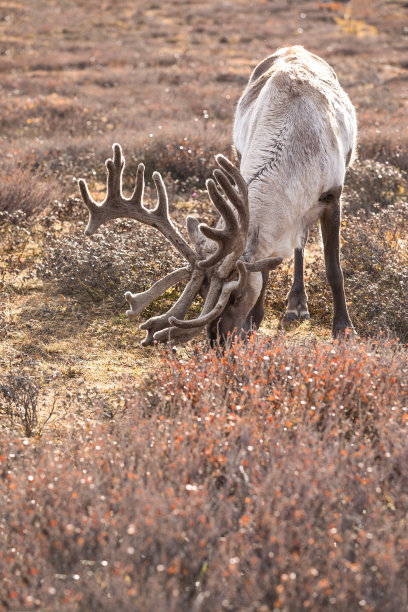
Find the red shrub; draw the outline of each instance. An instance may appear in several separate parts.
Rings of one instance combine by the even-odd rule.
[[[220,354],[210,351],[184,359],[164,354],[163,371],[134,391],[127,390],[127,414],[113,423],[93,422],[75,424],[69,437],[49,436],[32,443],[2,432],[2,515],[0,530],[5,555],[1,561],[0,607],[4,610],[34,609],[46,606],[68,610],[329,610],[399,610],[406,604],[408,479],[407,462],[408,361],[405,349],[388,342],[309,343],[295,347],[284,341],[254,339],[245,344],[237,342]]]

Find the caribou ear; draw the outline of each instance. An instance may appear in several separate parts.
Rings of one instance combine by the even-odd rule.
[[[192,216],[188,216],[186,220],[186,228],[190,239],[193,245],[198,246],[199,242],[202,237],[198,229],[200,222],[196,218]]]
[[[247,244],[245,250],[243,254],[242,259],[247,262],[251,262],[254,260],[256,251],[258,246],[259,234],[259,226],[254,228],[254,229],[248,237]]]
[[[214,243],[207,240],[203,234],[199,229],[200,221],[192,216],[188,216],[186,220],[186,228],[191,242],[196,252],[200,258],[204,258],[213,252],[214,248]]]

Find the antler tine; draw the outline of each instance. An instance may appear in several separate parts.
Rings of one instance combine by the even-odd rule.
[[[245,214],[249,219],[248,196],[248,187],[242,175],[237,167],[224,156],[221,154],[217,154],[216,160],[222,171],[230,177],[237,187],[238,192],[234,190],[232,195],[235,208],[241,212],[241,200],[236,198],[236,194],[239,193],[244,196],[242,202],[244,206],[242,210],[242,214]]]
[[[195,296],[199,290],[205,274],[196,270],[197,280],[196,286],[190,281],[183,294],[179,299],[181,303],[185,296],[185,304],[176,303],[168,312],[160,316],[151,319],[139,327],[142,329],[148,329],[149,331],[146,337],[142,342],[142,345],[147,346],[155,341],[164,342],[168,342],[172,344],[186,342],[201,332],[203,325],[198,325],[187,330],[175,327],[170,322],[170,318],[174,318],[177,322],[179,317],[184,317]],[[222,287],[223,281],[217,277],[213,277],[208,291],[203,309],[211,310],[217,301]],[[187,299],[187,293],[189,294]]]
[[[202,269],[211,267],[224,260],[219,272],[224,278],[228,277],[234,266],[244,250],[247,238],[249,223],[248,192],[245,182],[236,168],[223,155],[218,155],[216,159],[221,169],[214,170],[214,177],[225,194],[226,198],[218,191],[215,181],[211,178],[207,182],[207,187],[210,198],[222,216],[223,222],[223,227],[212,228],[205,224],[200,224],[199,229],[203,235],[219,244],[217,250],[205,259],[196,264]],[[237,187],[235,190],[230,180],[231,178]]]
[[[230,295],[233,291],[241,289],[245,284],[247,280],[247,270],[244,262],[238,260],[236,267],[238,274],[237,280],[222,281],[221,293],[218,286],[216,291],[211,292],[211,286],[205,303],[202,312],[198,318],[189,320],[181,320],[172,315],[169,319],[169,323],[173,326],[184,329],[201,328],[207,325],[220,315],[224,309],[228,301]],[[214,306],[213,302],[213,295],[219,295]],[[212,282],[220,279],[214,278]]]
[[[125,162],[122,152],[121,146],[116,142],[113,146],[113,159],[108,159],[105,163],[107,170],[107,197],[111,202],[112,206],[117,205],[123,197],[122,192],[122,178]]]
[[[155,337],[157,332],[161,331],[169,326],[169,318],[173,316],[176,317],[184,317],[200,289],[204,278],[204,273],[198,270],[194,270],[192,275],[182,294],[174,305],[165,313],[159,316],[153,317],[147,321],[140,325],[140,329],[147,330],[148,332],[145,338],[141,343],[143,346],[147,346],[153,343],[157,338]]]
[[[246,268],[248,272],[257,272],[270,271],[276,268],[282,263],[283,259],[282,257],[277,257],[275,258],[267,258],[250,263],[246,262],[245,263]]]
[[[154,341],[161,342],[166,342],[172,346],[176,344],[182,344],[187,342],[193,338],[201,333],[202,327],[191,329],[183,329],[170,326],[163,329],[159,331],[154,334]]]
[[[169,211],[167,192],[161,175],[159,172],[155,171],[152,176],[156,189],[158,199],[157,204],[155,211],[159,215],[163,217],[168,217]]]
[[[199,231],[206,237],[217,243],[218,247],[216,251],[205,259],[198,262],[198,268],[205,269],[215,265],[233,251],[234,245],[233,237],[239,230],[238,222],[231,207],[226,200],[222,197],[217,188],[214,180],[208,179],[206,183],[207,188],[210,198],[220,213],[225,222],[223,228],[212,228],[202,222],[199,226]]]
[[[149,210],[143,206],[144,176],[144,164],[139,164],[137,172],[135,188],[131,198],[124,198],[122,191],[122,178],[125,162],[120,145],[116,143],[113,146],[113,158],[106,161],[107,172],[107,191],[105,199],[99,204],[94,201],[90,195],[86,183],[82,178],[78,182],[82,198],[89,211],[89,221],[85,233],[92,236],[103,223],[111,219],[122,217],[135,219],[140,222],[154,227],[160,231],[185,258],[190,264],[194,264],[197,259],[195,252],[182,237],[178,232],[169,217],[167,193],[164,183],[160,174],[155,172],[153,176],[156,188],[158,201],[155,209]]]
[[[176,313],[172,313],[171,322],[167,317],[166,327],[158,328],[154,334],[152,339],[156,341],[167,342],[171,344],[183,343],[188,341],[201,332],[205,324],[197,324],[197,319],[191,320],[194,322],[194,326],[190,325],[187,329],[180,326],[175,327],[172,322],[178,322],[185,323],[184,319],[176,319]],[[205,315],[204,308],[208,312],[212,310],[217,302],[222,288],[223,282],[219,277],[216,276],[211,279],[210,285],[202,312],[199,319],[204,312]]]
[[[149,305],[169,288],[181,281],[185,280],[191,275],[191,268],[188,266],[176,270],[172,272],[152,285],[148,290],[135,294],[128,292],[125,293],[125,299],[130,305],[130,309],[125,312],[131,319],[135,318]]]
[[[226,305],[230,295],[233,291],[242,289],[245,285],[248,272],[254,272],[275,269],[284,259],[280,257],[275,258],[267,258],[250,264],[243,261],[238,261],[236,265],[238,272],[238,279],[224,282],[220,293],[220,279],[214,278],[212,280],[205,304],[201,314],[198,318],[186,321],[177,319],[173,316],[169,317],[169,322],[172,327],[168,327],[154,334],[154,340],[167,340],[174,344],[188,341],[200,332],[202,328],[210,323],[222,313]]]
[[[135,182],[135,186],[134,191],[130,199],[133,204],[138,208],[142,208],[143,204],[144,186],[145,186],[144,175],[145,167],[143,163],[139,163],[138,165]]]
[[[225,282],[215,276],[212,280],[210,287],[202,313],[199,318],[186,321],[177,319],[173,315],[168,319],[169,326],[156,332],[153,337],[155,341],[166,341],[172,344],[183,343],[188,341],[201,332],[204,326],[211,322],[219,316],[224,309],[232,291],[241,289],[245,284],[247,276],[247,272],[244,262],[237,261],[238,279]]]
[[[84,179],[79,179],[78,184],[82,198],[90,213],[94,211],[97,206],[97,204],[93,199],[90,194],[88,189],[87,184]]]
[[[89,236],[95,233],[100,226],[108,220],[120,216],[124,216],[120,212],[120,203],[123,198],[122,193],[122,176],[125,163],[120,145],[116,143],[113,146],[113,159],[108,159],[105,163],[107,170],[107,193],[104,201],[100,204],[94,201],[90,194],[85,180],[79,179],[78,183],[82,198],[89,211],[89,219],[85,234]]]

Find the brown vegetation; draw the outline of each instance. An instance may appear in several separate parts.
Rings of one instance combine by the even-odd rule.
[[[1,536],[6,553],[1,560],[0,604],[3,609],[116,610],[291,610],[404,610],[408,575],[406,517],[408,502],[407,441],[408,363],[406,351],[394,343],[381,341],[332,343],[308,341],[296,344],[254,337],[246,345],[238,342],[221,354],[213,350],[183,359],[164,353],[160,373],[151,375],[138,389],[125,390],[125,410],[112,421],[93,403],[94,421],[75,415],[66,436],[53,426],[39,441],[23,439],[6,429],[1,433],[4,486],[9,490],[2,504]]]

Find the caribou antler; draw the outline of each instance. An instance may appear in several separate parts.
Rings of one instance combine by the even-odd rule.
[[[83,200],[89,211],[89,219],[85,234],[89,236],[95,233],[100,226],[109,220],[122,217],[134,219],[143,223],[154,227],[160,231],[186,259],[190,264],[194,264],[197,258],[194,252],[177,231],[169,218],[168,201],[166,189],[161,176],[157,171],[152,174],[157,193],[157,205],[155,209],[151,210],[146,209],[143,204],[144,182],[144,174],[145,166],[141,162],[138,166],[134,191],[130,199],[124,197],[122,191],[122,178],[125,162],[120,144],[114,143],[113,148],[113,159],[106,160],[107,174],[107,192],[104,201],[99,204],[94,201],[90,195],[85,181],[81,178],[78,182]]]
[[[81,195],[89,211],[89,221],[85,233],[90,236],[106,221],[120,217],[132,218],[159,229],[188,262],[188,266],[178,269],[153,284],[149,290],[138,294],[126,293],[125,297],[131,306],[127,313],[132,319],[169,288],[181,281],[189,279],[184,291],[174,305],[164,314],[151,318],[140,326],[147,334],[141,345],[147,346],[156,341],[168,341],[172,343],[186,342],[199,333],[207,325],[221,315],[232,292],[244,287],[249,272],[274,268],[281,262],[281,258],[269,259],[250,263],[240,260],[247,242],[249,223],[248,195],[246,183],[237,168],[222,155],[216,157],[219,168],[213,171],[214,179],[207,180],[207,187],[210,198],[221,215],[221,219],[214,229],[203,223],[198,225],[198,231],[206,238],[215,243],[211,253],[205,257],[200,252],[193,250],[178,232],[169,217],[167,193],[161,175],[155,171],[153,175],[158,199],[156,209],[147,210],[143,204],[144,180],[144,165],[139,163],[134,194],[128,199],[122,195],[122,177],[125,164],[120,144],[113,144],[113,158],[107,160],[107,195],[100,205],[91,198],[85,180],[79,180]],[[210,280],[209,286],[201,313],[197,318],[189,320],[184,319],[195,298],[201,291],[206,278]],[[217,189],[217,184],[222,189],[223,194]]]
[[[206,269],[217,264],[225,259],[219,270],[220,276],[225,278],[229,275],[235,263],[243,253],[246,245],[249,223],[248,193],[247,186],[238,169],[222,155],[217,155],[216,160],[221,169],[214,170],[213,175],[229,200],[226,200],[219,192],[214,179],[208,179],[206,185],[210,198],[220,213],[223,220],[223,227],[212,228],[205,224],[200,224],[199,229],[204,236],[218,243],[217,251],[197,264],[202,269]],[[237,190],[232,186],[231,179],[235,183]]]

